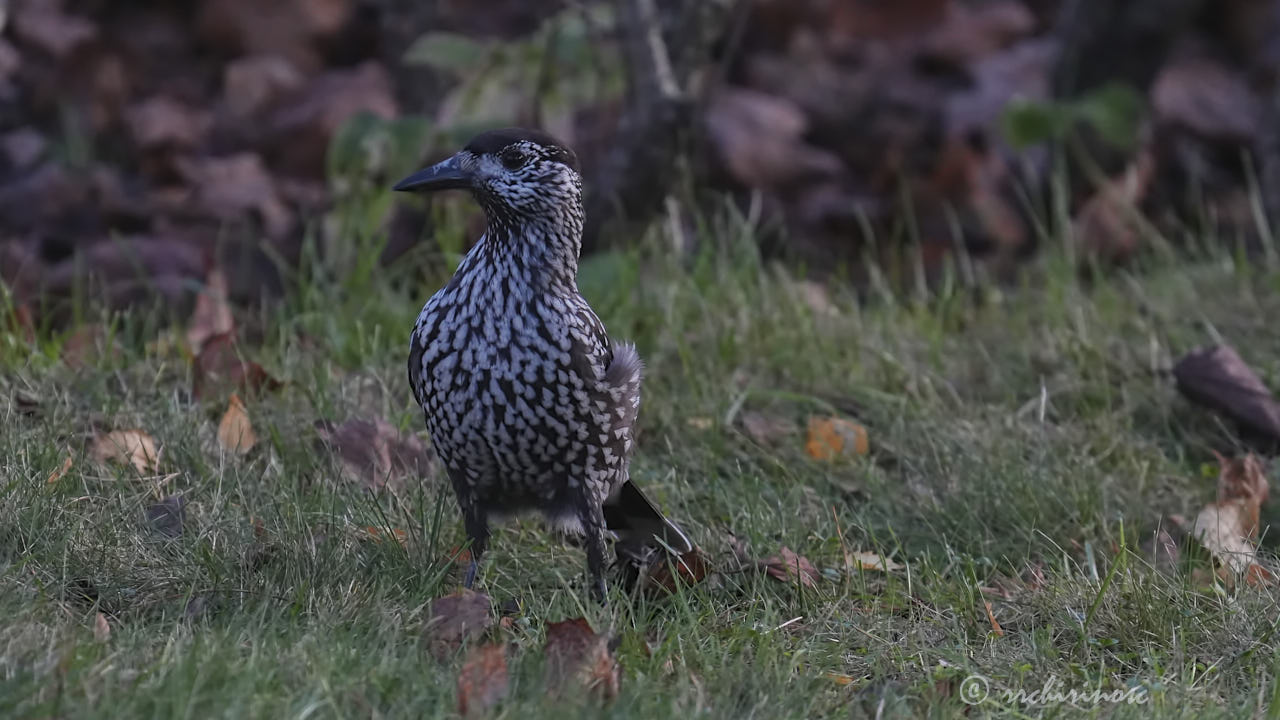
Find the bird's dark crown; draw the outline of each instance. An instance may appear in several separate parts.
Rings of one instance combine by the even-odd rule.
[[[464,150],[476,154],[487,154],[500,155],[511,146],[531,147],[545,159],[559,162],[572,169],[576,172],[580,171],[577,157],[573,151],[551,135],[541,131],[530,129],[512,127],[487,131],[475,137],[465,146]]]

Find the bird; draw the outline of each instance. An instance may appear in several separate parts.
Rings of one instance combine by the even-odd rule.
[[[568,146],[543,131],[507,127],[478,134],[457,153],[398,182],[393,190],[427,192],[454,189],[468,190],[485,213],[486,230],[461,261],[451,279],[424,304],[409,339],[408,377],[431,439],[453,487],[471,552],[463,587],[472,588],[490,539],[492,522],[518,513],[539,512],[552,528],[583,542],[591,593],[605,605],[607,540],[615,540],[616,566],[639,568],[666,553],[681,555],[694,549],[687,535],[645,496],[630,477],[644,366],[634,344],[610,339],[603,323],[577,289],[577,275],[584,220],[581,177],[577,156]]]

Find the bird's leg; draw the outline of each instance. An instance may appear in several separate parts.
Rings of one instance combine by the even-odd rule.
[[[474,508],[470,508],[464,512],[464,527],[470,541],[470,554],[471,560],[464,581],[464,587],[468,589],[472,588],[478,572],[479,562],[487,547],[489,536],[488,520],[483,513]]]
[[[586,547],[588,573],[591,584],[592,594],[601,605],[607,605],[606,594],[605,567],[606,543],[603,517],[599,511],[593,512],[587,511],[582,519],[584,535],[583,539]]]

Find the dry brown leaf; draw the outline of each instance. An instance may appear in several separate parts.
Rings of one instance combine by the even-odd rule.
[[[101,643],[107,642],[110,638],[111,632],[111,628],[106,618],[103,613],[97,612],[95,615],[93,632],[95,641]]]
[[[1199,513],[1194,523],[1193,533],[1218,561],[1238,575],[1259,578],[1263,573],[1253,572],[1257,552],[1254,542],[1258,534],[1260,507],[1268,495],[1268,484],[1261,461],[1252,453],[1241,458],[1228,460],[1219,456],[1221,469],[1218,484],[1218,499]]]
[[[844,456],[865,455],[869,450],[868,434],[866,428],[854,422],[838,417],[814,417],[809,418],[808,427],[808,439],[805,447],[808,454],[816,459],[828,461]]]
[[[211,218],[232,222],[255,216],[261,219],[263,229],[268,236],[275,238],[285,235],[294,225],[293,213],[281,197],[275,180],[260,157],[253,153],[241,153],[223,157],[181,158],[177,163],[177,170],[196,191],[188,205]]]
[[[273,378],[258,364],[244,359],[232,333],[223,333],[209,338],[204,344],[193,365],[193,395],[198,399],[210,397],[239,390],[248,393],[278,389],[282,384]]]
[[[1280,442],[1280,406],[1258,376],[1231,346],[1222,345],[1192,351],[1178,361],[1173,370],[1178,389],[1191,401],[1221,413],[1240,424],[1248,431],[1262,435],[1273,441]]]
[[[232,393],[228,407],[219,424],[217,432],[217,439],[220,447],[226,451],[241,455],[248,453],[257,442],[257,438],[246,410],[238,394]]]
[[[469,654],[460,671],[457,681],[458,713],[464,716],[471,714],[484,714],[494,707],[508,694],[509,682],[505,647],[497,642],[476,647]]]
[[[195,305],[186,334],[187,343],[193,355],[199,355],[206,341],[215,336],[229,333],[235,328],[228,297],[228,287],[225,275],[221,268],[215,266],[207,274],[204,287],[197,297]]]
[[[788,547],[782,546],[776,555],[762,561],[758,564],[769,576],[786,583],[798,583],[807,588],[814,588],[820,576],[819,572],[808,559],[797,554]]]
[[[613,699],[618,695],[620,680],[620,667],[611,649],[606,636],[596,634],[583,617],[548,624],[547,629],[545,652],[547,663],[546,687],[554,694],[568,689],[572,693],[576,688],[569,687],[575,684],[589,691],[598,692],[604,699]]]
[[[1083,204],[1074,221],[1074,237],[1086,256],[1114,263],[1124,262],[1134,255],[1139,248],[1141,228],[1135,215],[1137,206],[1146,194],[1154,174],[1155,162],[1151,153],[1141,152],[1120,178],[1109,180]]]
[[[1243,573],[1253,564],[1256,557],[1256,549],[1249,540],[1246,532],[1247,510],[1243,504],[1235,501],[1224,504],[1212,504],[1205,507],[1197,516],[1193,528],[1193,534],[1198,538],[1202,545],[1212,553],[1216,559],[1237,574]]]
[[[1250,537],[1256,537],[1258,526],[1258,509],[1268,499],[1269,489],[1264,466],[1258,456],[1250,452],[1241,458],[1228,459],[1219,454],[1220,473],[1218,484],[1218,503],[1233,500],[1245,500],[1251,505],[1252,512],[1250,521],[1247,526]]]
[[[68,336],[61,348],[61,358],[68,367],[78,370],[94,362],[103,355],[117,359],[121,353],[119,344],[103,325],[95,323],[78,327]]]
[[[143,149],[166,147],[173,148],[189,148],[199,144],[213,125],[213,119],[210,113],[195,108],[165,96],[154,96],[131,106],[125,114],[126,123],[136,145]]]
[[[461,567],[468,567],[472,559],[471,551],[467,548],[455,546],[449,550],[448,555],[453,563]]]
[[[730,87],[714,94],[705,113],[705,120],[709,136],[731,174],[744,185],[760,188],[786,187],[802,180],[837,175],[843,167],[840,159],[828,151],[806,143],[803,137],[809,122],[803,110],[788,99],[747,88]]]
[[[993,614],[992,604],[988,601],[983,600],[986,614],[993,631],[997,637],[1003,637],[1005,633]]]
[[[693,585],[702,581],[711,570],[706,557],[699,549],[695,548],[675,559],[664,556],[662,560],[648,572],[645,583],[647,588],[672,593],[681,585]]]
[[[426,615],[429,619],[424,630],[424,638],[433,654],[441,657],[459,648],[464,641],[478,637],[492,625],[491,600],[487,595],[464,589],[456,593],[435,599]]]
[[[757,411],[747,411],[742,414],[741,421],[743,429],[750,438],[761,445],[769,446],[798,433],[800,427],[791,419],[786,417],[768,414]]]
[[[95,24],[81,16],[64,13],[61,8],[62,3],[50,2],[15,3],[12,20],[14,36],[25,45],[38,48],[52,57],[60,59],[72,51],[96,38],[99,30]]]
[[[856,679],[850,676],[833,672],[825,672],[822,676],[840,686],[845,686],[855,683]]]
[[[72,456],[69,453],[65,458],[60,467],[51,472],[47,479],[47,484],[51,484],[55,483],[65,476],[67,472],[71,469],[73,462]]]
[[[342,471],[348,480],[376,490],[390,483],[394,489],[408,480],[416,480],[430,475],[434,466],[432,450],[415,435],[401,432],[381,418],[375,417],[369,419],[351,418],[339,425],[326,421],[318,421],[315,425],[321,447],[327,452],[337,453]]]
[[[1263,115],[1256,94],[1249,86],[1244,76],[1226,65],[1204,57],[1189,57],[1166,63],[1151,87],[1151,105],[1154,116],[1159,123],[1188,130],[1204,138],[1225,142],[1251,143],[1256,138]]]
[[[143,474],[154,472],[158,468],[159,452],[153,437],[139,429],[109,431],[95,436],[90,449],[90,455],[97,464],[104,464],[114,462],[131,465]]]
[[[858,569],[875,571],[890,572],[902,569],[903,565],[891,559],[873,552],[865,551],[845,552],[845,563],[847,572],[853,572]]]
[[[380,543],[384,536],[383,529],[376,526],[366,526],[365,531],[369,539],[376,543]],[[403,547],[407,546],[408,536],[405,530],[398,528],[392,528],[389,536]]]

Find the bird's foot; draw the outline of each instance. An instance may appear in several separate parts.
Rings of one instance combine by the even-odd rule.
[[[478,562],[474,559],[472,559],[468,567],[463,584],[465,589],[472,589],[475,580],[478,573]]]

